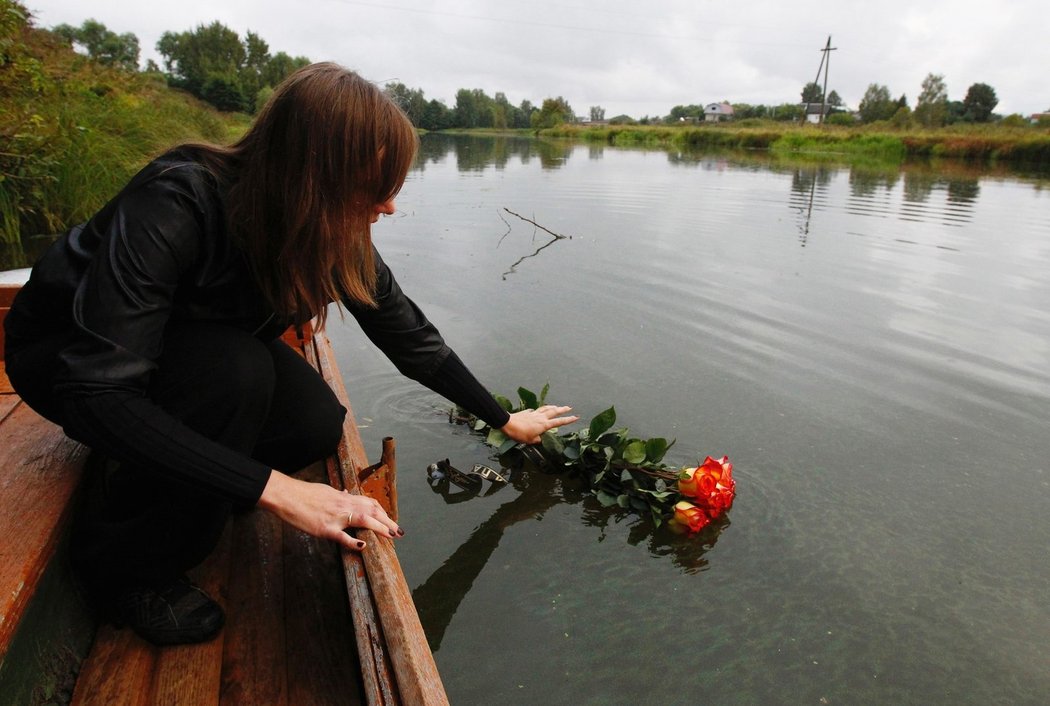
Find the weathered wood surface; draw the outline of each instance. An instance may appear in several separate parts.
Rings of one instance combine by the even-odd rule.
[[[412,596],[394,551],[392,540],[368,530],[358,530],[358,535],[368,544],[362,556],[383,635],[383,641],[392,666],[400,703],[422,706],[448,704],[448,700],[412,600]],[[338,478],[332,478],[333,484],[340,484],[351,492],[360,492],[358,473],[369,466],[352,412],[347,415],[338,452]],[[318,368],[329,383],[344,406],[351,410],[345,387],[337,371],[331,346],[325,338],[314,347]],[[348,583],[357,570],[351,552],[343,551]],[[393,703],[380,700],[375,703]]]
[[[0,444],[0,534],[0,661],[6,652],[14,632],[71,518],[71,503],[87,453],[84,447],[68,439],[58,427],[42,418],[24,404],[11,405],[4,395],[1,409]]]

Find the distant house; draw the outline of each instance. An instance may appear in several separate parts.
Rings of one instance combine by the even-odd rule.
[[[707,104],[704,108],[704,122],[717,122],[729,120],[733,118],[734,112],[733,108],[729,103],[715,103]]]
[[[801,106],[805,114],[805,121],[809,123],[820,123],[822,111],[824,119],[833,111],[833,107],[829,104],[813,103],[802,103]]]
[[[1033,124],[1037,124],[1043,121],[1050,122],[1050,112],[1045,112],[1043,113],[1035,113],[1030,116],[1030,122]]]

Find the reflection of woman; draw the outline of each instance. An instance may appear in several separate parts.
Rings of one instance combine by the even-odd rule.
[[[520,442],[535,443],[544,431],[574,421],[563,406],[509,414],[502,410],[398,285],[371,242],[369,225],[390,212],[414,156],[418,140],[408,120],[376,86],[333,64],[318,64],[297,72],[281,85],[246,135],[231,148],[187,144],[154,160],[91,220],[63,235],[37,265],[7,318],[7,371],[16,389],[32,407],[102,455],[75,528],[72,559],[89,593],[103,611],[157,644],[204,641],[222,628],[222,609],[183,576],[214,548],[231,508],[258,505],[303,531],[360,551],[365,545],[342,530],[356,526],[399,537],[403,532],[373,500],[285,476],[333,451],[346,413],[317,374],[278,339],[287,325],[317,316],[323,326],[328,303],[339,300],[400,371],[468,409]]]

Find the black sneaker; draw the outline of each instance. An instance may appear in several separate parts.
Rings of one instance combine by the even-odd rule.
[[[144,639],[158,646],[206,642],[215,637],[224,625],[223,609],[202,590],[183,577],[160,589],[148,588],[138,588],[127,592],[119,599],[117,609],[119,621],[131,627]]]

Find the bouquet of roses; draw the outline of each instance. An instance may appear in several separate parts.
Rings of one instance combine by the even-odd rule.
[[[679,469],[663,464],[663,457],[675,442],[662,438],[639,439],[632,436],[627,428],[613,429],[616,418],[615,408],[610,407],[592,419],[586,429],[564,434],[549,432],[543,435],[539,449],[546,464],[582,475],[588,481],[590,492],[604,507],[618,506],[625,510],[650,514],[656,527],[667,521],[672,531],[693,535],[724,515],[731,506],[735,495],[735,483],[732,477],[732,465],[725,456],[718,460],[708,457],[698,466]],[[507,455],[524,452],[521,445],[462,409],[450,410],[450,421],[468,424],[474,431],[485,435],[487,444],[495,448],[505,461]],[[539,396],[524,388],[518,388],[519,404],[516,408],[505,396],[494,395],[495,399],[509,412],[542,406],[549,388],[545,386]]]
[[[716,460],[708,456],[700,466],[683,469],[678,478],[678,492],[687,499],[677,502],[674,507],[674,516],[669,522],[669,527],[675,532],[693,534],[701,530],[720,516],[731,507],[735,496],[735,482],[732,478],[732,465],[726,456]]]

